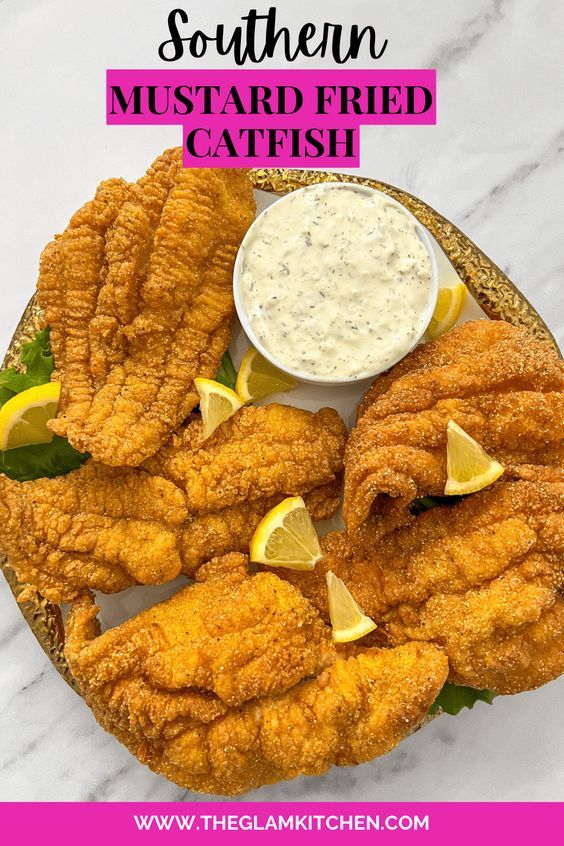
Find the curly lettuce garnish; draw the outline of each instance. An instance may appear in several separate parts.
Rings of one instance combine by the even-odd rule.
[[[231,389],[235,389],[237,374],[230,355],[228,351],[226,351],[222,358],[218,372],[216,376],[216,381]]]
[[[77,468],[89,458],[88,454],[79,453],[62,437],[54,436],[49,443],[30,445],[0,452],[0,472],[15,480],[24,481],[47,477],[54,477],[65,474]],[[21,371],[13,367],[0,371],[0,407],[15,395],[34,386],[49,383],[54,367],[54,362],[50,347],[50,329],[46,328],[37,333],[32,341],[23,345],[19,360],[24,367]]]
[[[481,701],[491,705],[496,694],[488,689],[480,690],[465,686],[458,686],[447,682],[443,687],[434,703],[429,710],[429,714],[433,715],[442,711],[450,715],[456,715],[464,708],[472,709],[476,702]]]

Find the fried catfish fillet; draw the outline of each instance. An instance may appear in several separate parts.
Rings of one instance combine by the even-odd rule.
[[[244,503],[203,515],[189,514],[183,492],[169,481],[134,468],[109,468],[89,461],[83,468],[56,479],[44,479],[21,483],[0,475],[0,547],[6,554],[20,582],[54,602],[71,601],[82,589],[91,588],[106,593],[115,593],[136,584],[161,584],[182,573],[190,577],[210,558],[232,552],[246,552],[255,530],[266,513],[284,498],[284,494]],[[304,499],[313,520],[329,519],[339,506],[340,482],[333,482],[304,493]]]
[[[449,658],[451,682],[508,694],[533,689],[564,673],[564,473],[553,470],[549,482],[541,469],[538,480],[499,482],[490,490],[474,494],[454,506],[438,506],[410,519],[410,524],[377,538],[366,527],[354,536],[333,531],[322,540],[324,556],[312,573],[281,572],[280,576],[294,583],[328,620],[325,574],[329,569],[342,578],[360,606],[379,625],[374,634],[375,642],[389,647],[409,641],[425,641],[442,646]]]
[[[117,736],[143,763],[188,789],[234,796],[261,785],[307,773],[324,773],[332,764],[356,764],[385,753],[421,723],[447,676],[447,661],[441,650],[428,644],[409,644],[393,650],[372,650],[347,660],[339,657],[331,643],[329,630],[300,592],[270,572],[248,577],[244,557],[232,555],[209,562],[199,573],[201,581],[100,636],[93,597],[84,594],[73,607],[68,621],[65,653],[82,692],[103,727]]]
[[[410,503],[418,496],[443,494],[446,478],[446,437],[448,420],[454,420],[506,468],[506,477],[520,476],[520,465],[541,465],[561,467],[564,457],[564,366],[552,349],[505,322],[477,321],[464,324],[432,342],[419,347],[391,370],[376,380],[360,405],[357,422],[347,446],[343,513],[348,530],[355,531],[372,515],[375,529],[381,517],[407,510]]]
[[[214,377],[229,342],[233,316],[232,269],[237,249],[256,212],[252,189],[246,172],[239,169],[183,169],[180,148],[165,151],[135,185],[114,179],[101,184],[94,199],[76,213],[65,232],[47,246],[41,258],[37,298],[49,325],[58,377],[63,385],[58,417],[51,423],[52,430],[101,462],[113,466],[136,466],[156,452],[199,401],[193,382],[195,376]]]
[[[192,577],[199,567],[212,557],[218,557],[230,552],[247,552],[254,533],[263,517],[287,496],[283,491],[270,497],[266,497],[234,505],[207,514],[191,514],[181,528],[180,543],[182,562],[182,573]],[[326,520],[333,516],[340,504],[341,480],[338,479],[303,493],[303,499],[313,521]]]
[[[330,518],[339,506],[346,432],[345,425],[333,409],[323,409],[316,413],[276,404],[260,407],[245,407],[227,421],[207,440],[203,442],[201,420],[195,419],[152,459],[143,465],[149,472],[166,477],[185,490],[190,514],[182,529],[181,546],[184,573],[190,576],[207,560],[233,551],[246,552],[256,528],[267,512],[288,496],[302,495],[311,517],[316,521]]]
[[[214,794],[237,795],[254,788],[303,775],[323,775],[332,765],[349,766],[364,763],[389,752],[423,722],[447,675],[447,661],[441,650],[428,644],[412,643],[390,650],[372,650],[348,659],[340,658],[316,678],[296,686],[283,694],[250,701],[206,725],[195,725],[173,739],[164,750],[152,750],[143,762],[185,788]],[[127,746],[132,737],[126,732],[119,737]]]
[[[65,476],[21,483],[0,477],[0,547],[7,553],[19,580],[54,602],[72,600],[81,589],[92,588],[110,594],[135,584],[163,583],[182,573],[191,576],[207,559],[233,551],[245,552],[260,521],[269,510],[290,494],[302,494],[314,521],[329,518],[338,508],[346,431],[335,411],[325,409],[316,414],[288,407],[270,406],[261,409],[249,408],[241,412],[244,422],[227,424],[208,442],[201,443],[201,421],[195,421],[158,456],[142,468],[110,468],[92,461]],[[176,469],[167,480],[168,468],[191,464],[185,478],[186,494],[176,483]],[[200,472],[208,482],[208,488],[197,487]]]
[[[199,515],[212,513],[231,506],[279,495],[300,495],[319,486],[333,482],[343,467],[343,455],[347,434],[345,425],[335,410],[326,407],[315,413],[288,406],[272,404],[262,407],[244,407],[219,427],[207,440],[203,441],[201,419],[194,420],[152,459],[143,466],[150,471],[166,477],[185,490],[190,511]]]
[[[247,578],[245,557],[234,553],[222,559],[212,560],[196,584],[186,587],[169,599],[142,612],[130,620],[96,638],[78,651],[74,649],[73,626],[69,625],[67,653],[77,680],[94,694],[126,678],[141,677],[150,685],[173,692],[194,688],[213,693],[227,706],[236,706],[255,696],[284,690],[306,676],[317,673],[332,659],[333,651],[328,628],[322,622],[315,608],[292,586],[269,572]],[[97,613],[90,596],[83,604],[85,619]]]
[[[184,494],[170,482],[136,469],[116,469],[88,462],[79,469],[58,478],[19,482],[0,475],[0,544],[19,580],[54,602],[71,600],[87,586],[110,594],[137,583],[156,584],[175,578],[181,570],[182,564],[179,546],[179,529],[188,517]]]

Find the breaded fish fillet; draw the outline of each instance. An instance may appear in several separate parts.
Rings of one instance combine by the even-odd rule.
[[[247,552],[253,534],[264,514],[290,494],[302,494],[314,520],[329,518],[338,507],[346,430],[337,413],[327,408],[316,414],[288,407],[270,406],[260,409],[248,408],[241,411],[242,423],[228,421],[210,440],[201,444],[201,422],[194,421],[160,455],[140,468],[110,468],[90,460],[80,469],[54,479],[43,479],[22,483],[0,476],[0,542],[20,580],[54,602],[69,601],[87,587],[111,594],[135,584],[164,583],[182,572],[190,577],[202,563],[215,556],[234,551]],[[178,485],[176,468],[191,466],[186,475],[187,494]],[[200,476],[208,481],[207,489],[197,482]],[[204,508],[199,493],[206,497]]]
[[[280,494],[297,495],[333,481],[342,470],[344,450],[347,434],[345,425],[335,410],[326,407],[315,413],[279,404],[271,404],[263,407],[244,407],[219,427],[207,440],[203,441],[201,419],[194,420],[152,459],[145,463],[145,468],[169,479],[185,491],[190,512],[196,514],[214,513],[223,508]]]
[[[410,524],[376,539],[368,525],[353,537],[342,531],[329,534],[322,541],[324,556],[313,572],[280,571],[280,576],[292,582],[329,620],[325,574],[330,569],[343,580],[361,607],[379,625],[374,634],[375,641],[388,647],[410,641],[429,641],[444,648],[450,662],[450,681],[478,688],[489,688],[499,693],[515,693],[537,687],[564,673],[564,473],[553,470],[550,482],[541,469],[538,481],[499,482],[490,490],[474,494],[454,506],[438,506],[412,518]]]
[[[370,650],[349,659],[340,658],[316,678],[296,686],[283,694],[248,702],[207,724],[194,725],[162,747],[156,744],[141,759],[153,769],[185,788],[215,794],[238,795],[257,787],[305,775],[321,775],[333,766],[357,765],[386,754],[421,725],[447,677],[447,659],[439,648],[422,643],[410,643],[395,649]],[[147,749],[126,730],[117,736],[137,755]]]
[[[191,576],[206,560],[234,551],[246,553],[256,528],[267,512],[288,496],[302,495],[313,521],[329,519],[339,507],[346,427],[334,409],[323,409],[316,413],[276,404],[260,407],[245,407],[222,425],[210,439],[202,441],[201,419],[194,420],[152,459],[143,464],[147,471],[165,476],[186,491],[190,516],[182,528],[181,547],[184,574]]]
[[[249,579],[245,573],[246,558],[234,553],[221,562],[223,568],[220,574],[208,566],[207,579],[185,588],[169,599],[142,612],[130,620],[106,632],[76,652],[74,648],[73,627],[69,625],[67,655],[73,663],[73,675],[93,692],[132,676],[142,677],[149,684],[172,692],[191,687],[212,692],[226,705],[237,705],[256,696],[285,690],[304,677],[318,672],[334,658],[329,631],[312,605],[292,586],[271,573],[263,573]],[[93,600],[82,600],[82,605],[95,615]],[[231,570],[231,578],[224,578],[226,569]]]
[[[65,653],[82,692],[102,726],[117,736],[142,762],[188,789],[233,795],[261,785],[307,773],[323,773],[333,764],[356,764],[385,753],[421,723],[447,676],[447,660],[438,648],[425,644],[410,644],[395,650],[373,650],[344,661],[331,645],[330,632],[300,592],[271,572],[248,577],[245,558],[234,555],[208,563],[199,574],[203,580],[100,636],[93,599],[86,594],[73,607],[68,621]]]
[[[257,527],[267,512],[281,502],[287,496],[283,491],[278,494],[230,506],[211,513],[190,515],[181,528],[180,545],[182,564],[182,572],[191,577],[201,565],[212,557],[222,556],[230,552],[248,552],[250,542]],[[303,499],[313,521],[328,520],[338,509],[340,502],[341,481],[339,479],[303,493]]]
[[[375,517],[405,510],[416,496],[443,494],[446,478],[446,438],[448,421],[452,419],[506,468],[506,477],[519,476],[519,465],[541,465],[561,467],[564,459],[564,365],[551,348],[533,339],[523,331],[503,322],[477,321],[464,324],[432,342],[422,345],[387,373],[377,379],[361,403],[356,427],[352,431],[347,448],[343,513],[348,529],[355,532],[372,513]]]
[[[65,232],[48,245],[42,256],[38,285],[38,300],[49,323],[57,372],[63,387],[59,414],[51,425],[53,431],[68,438],[73,446],[106,464],[135,466],[156,452],[199,401],[193,384],[194,376],[214,377],[229,342],[233,315],[232,270],[237,249],[256,212],[253,191],[245,171],[238,169],[183,169],[180,148],[167,150],[137,183],[130,185],[115,179],[101,184],[94,199],[75,214]]]
[[[184,494],[170,482],[135,469],[116,469],[88,462],[79,469],[58,478],[19,482],[0,475],[0,544],[19,580],[54,602],[70,600],[87,586],[110,594],[137,583],[158,584],[175,578],[181,570],[182,564],[179,546],[179,529],[188,517]]]

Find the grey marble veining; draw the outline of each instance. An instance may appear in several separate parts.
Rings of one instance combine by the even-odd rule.
[[[564,128],[559,81],[564,71],[560,39],[564,26],[564,6],[551,0],[476,0],[470,4],[435,0],[424,3],[325,0],[307,7],[308,20],[374,22],[389,40],[384,67],[438,67],[439,122],[436,127],[375,127],[363,130],[361,171],[416,193],[456,223],[504,269],[542,313],[560,342],[564,344],[563,243]],[[134,178],[160,149],[180,141],[176,128],[104,127],[103,72],[106,67],[144,67],[156,63],[156,46],[164,35],[163,5],[157,0],[137,4],[132,0],[97,0],[72,13],[64,0],[25,3],[0,3],[0,57],[2,114],[0,195],[3,213],[0,240],[2,303],[0,345],[4,348],[34,287],[39,250],[101,179],[112,174]],[[442,717],[414,735],[388,756],[363,767],[333,771],[323,778],[306,778],[254,792],[246,798],[258,800],[562,800],[564,793],[564,744],[562,717],[563,678],[536,692],[497,699],[492,707],[481,704],[455,718]],[[96,723],[87,707],[57,674],[29,631],[6,585],[0,580],[0,800],[29,800],[203,800],[150,773]],[[220,19],[233,22],[252,5],[259,8],[270,4],[223,1],[192,11],[204,29]],[[305,20],[304,4],[291,0],[279,5],[286,22]]]

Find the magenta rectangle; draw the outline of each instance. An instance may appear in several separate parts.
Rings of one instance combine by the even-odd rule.
[[[436,123],[436,75],[434,69],[220,69],[161,69],[149,70],[113,69],[106,72],[106,118],[109,125],[178,125],[183,127],[184,163],[191,166],[333,166],[359,163],[359,132],[362,125],[426,125]],[[314,156],[296,154],[298,135],[305,144],[307,133],[314,131],[324,138],[323,152]],[[200,150],[209,150],[209,155],[191,154],[185,145],[192,133],[198,133]],[[332,144],[339,144],[339,139],[346,139],[338,155],[331,155]],[[250,152],[250,136],[259,152]],[[225,143],[222,132],[236,149]],[[207,133],[209,148],[202,146]],[[278,155],[271,155],[273,142]]]
[[[352,843],[374,843],[381,839],[386,843],[431,844],[435,846],[473,846],[477,844],[510,843],[514,846],[558,839],[564,822],[564,803],[358,803],[186,802],[174,803],[5,803],[0,805],[0,824],[4,842],[26,845],[40,841],[44,846],[59,846],[71,835],[83,846],[97,846],[101,843],[135,844],[178,843],[208,844],[225,843],[257,843],[295,844]]]

